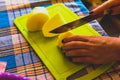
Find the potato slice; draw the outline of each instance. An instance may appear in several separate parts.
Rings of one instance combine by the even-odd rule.
[[[74,34],[72,32],[68,31],[64,33],[62,33],[58,36],[57,43],[58,47],[62,48],[60,47],[63,45],[62,41],[65,37],[72,36]]]
[[[45,22],[49,19],[49,15],[46,9],[47,8],[41,7],[36,7],[28,14],[27,25],[26,24],[28,31],[37,31],[42,30],[42,28]]]
[[[60,13],[57,13],[47,21],[44,25],[42,29],[42,30],[44,37],[53,37],[58,35],[59,34],[50,33],[50,31],[54,29],[63,24],[65,24],[66,21],[64,19]]]

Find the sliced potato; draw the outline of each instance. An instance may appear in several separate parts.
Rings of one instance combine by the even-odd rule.
[[[35,8],[28,14],[27,25],[26,24],[28,31],[35,31],[42,30],[42,28],[45,22],[49,19],[49,15],[46,9],[47,8],[41,7],[37,7]]]
[[[63,45],[62,41],[65,37],[72,36],[74,34],[72,32],[68,31],[64,33],[62,33],[58,36],[57,43],[58,47],[61,47]]]
[[[42,29],[42,30],[44,37],[53,37],[57,35],[59,34],[50,33],[50,31],[54,29],[63,24],[65,24],[65,20],[64,19],[60,13],[57,13],[47,21],[44,25]]]

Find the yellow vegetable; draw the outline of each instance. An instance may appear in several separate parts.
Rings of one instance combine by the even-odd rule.
[[[62,41],[65,37],[72,36],[74,34],[72,32],[68,31],[64,33],[62,33],[58,36],[57,43],[58,47],[61,47],[63,45]]]
[[[28,31],[37,31],[41,30],[45,22],[49,19],[49,15],[46,9],[47,8],[41,7],[37,7],[35,8],[28,14],[27,25],[26,24]]]
[[[64,19],[60,13],[57,13],[47,21],[44,25],[42,29],[42,30],[44,37],[53,37],[57,35],[59,34],[50,33],[50,31],[54,29],[63,24],[65,24],[65,20]]]

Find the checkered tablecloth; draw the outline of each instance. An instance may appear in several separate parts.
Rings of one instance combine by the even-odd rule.
[[[7,72],[19,74],[30,78],[32,80],[54,80],[54,78],[52,75],[41,60],[36,54],[32,48],[29,44],[24,38],[13,22],[16,17],[29,13],[34,7],[39,6],[44,6],[46,7],[56,3],[62,3],[69,7],[72,10],[77,14],[86,14],[89,12],[82,2],[79,0],[41,0],[0,0],[0,61],[3,62],[3,61],[7,62],[6,71]],[[115,66],[114,66],[108,71],[96,79],[97,80],[120,80],[120,66],[118,62]],[[98,31],[101,35],[105,36],[107,35],[105,32],[96,20],[93,21],[89,24],[92,25],[94,29]],[[83,72],[78,74],[78,73],[68,79],[73,79],[73,77],[79,76],[83,74],[87,74],[88,73],[96,68],[96,65],[90,65],[82,71]],[[35,3],[33,2],[38,2],[40,3]]]

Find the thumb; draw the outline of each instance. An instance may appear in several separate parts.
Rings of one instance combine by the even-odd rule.
[[[104,11],[109,9],[111,7],[117,4],[115,1],[117,0],[109,0],[105,2],[96,8],[92,10],[95,14],[97,14],[101,12],[105,12]]]

